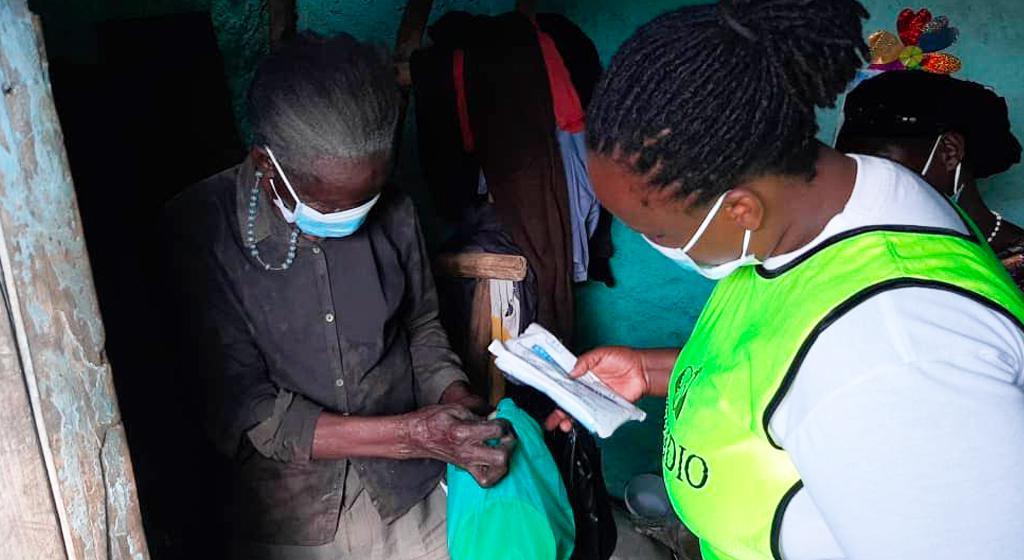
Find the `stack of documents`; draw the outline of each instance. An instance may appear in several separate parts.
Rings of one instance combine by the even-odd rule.
[[[575,380],[568,376],[578,359],[549,332],[538,324],[531,324],[520,337],[503,342],[495,340],[487,348],[496,358],[495,363],[512,381],[533,387],[548,395],[560,408],[583,424],[587,429],[603,438],[607,438],[620,426],[629,420],[644,421],[646,413],[613,391],[591,372]]]

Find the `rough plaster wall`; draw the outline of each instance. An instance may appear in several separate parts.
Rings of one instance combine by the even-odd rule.
[[[24,334],[19,346],[27,378],[36,382],[43,443],[53,454],[58,510],[62,510],[77,558],[128,558],[135,560],[147,557],[132,472],[109,367],[104,354],[104,330],[101,322],[62,137],[51,95],[45,57],[23,0],[0,2],[0,216],[4,245],[0,248],[10,291],[5,294],[15,324]]]
[[[681,272],[649,248],[640,238],[616,222],[612,233],[618,251],[612,263],[619,284],[613,289],[588,283],[577,291],[579,346],[583,348],[604,344],[624,344],[642,346],[678,346],[686,339],[710,289],[710,283],[692,274]],[[1024,3],[1017,0],[992,0],[982,3],[947,0],[934,0],[928,6],[936,15],[946,14],[962,32],[961,42],[950,51],[962,57],[966,68],[959,76],[992,85],[1009,100],[1017,135],[1024,138],[1024,74],[1016,70],[1024,50],[1024,29],[1020,25],[1024,12]],[[541,0],[538,10],[564,13],[583,28],[595,42],[603,59],[607,62],[620,43],[639,25],[666,10],[697,2],[670,0],[624,2],[617,0]],[[360,38],[393,44],[404,0],[299,0],[299,28],[325,33],[345,30]],[[657,470],[661,439],[659,435],[663,404],[653,400],[643,404],[650,414],[646,424],[626,426],[606,444],[609,487],[617,494],[630,473]],[[1024,180],[1024,165],[983,184],[988,201],[1012,219],[1024,222],[1024,193],[1016,187]],[[430,227],[430,199],[423,196],[413,140],[404,142],[399,177],[415,194]],[[894,30],[896,13],[906,5],[902,2],[867,0],[864,4],[874,16],[865,26],[866,33],[881,28]],[[438,0],[432,19],[453,8],[493,13],[511,9],[514,1]],[[822,139],[831,141],[837,116],[834,111],[821,112]],[[253,4],[254,0],[213,0],[215,6]],[[404,138],[414,138],[410,123]],[[245,81],[234,75],[231,83],[238,85]],[[236,48],[244,43],[230,43]]]
[[[402,13],[406,4],[406,0],[297,0],[299,16],[298,27],[303,30],[309,30],[328,35],[344,31],[353,35],[362,40],[382,42],[389,47],[393,47]],[[450,10],[461,10],[483,14],[495,14],[510,10],[514,7],[514,0],[435,0],[431,16],[431,22]]]
[[[211,0],[210,5],[211,20],[217,34],[217,40],[221,53],[236,119],[241,132],[247,137],[249,128],[245,108],[245,97],[247,89],[259,60],[269,51],[269,37],[268,33],[269,19],[264,8],[265,0]]]

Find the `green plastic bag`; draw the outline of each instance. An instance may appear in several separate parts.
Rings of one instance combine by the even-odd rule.
[[[468,472],[452,465],[448,467],[447,526],[449,550],[452,560],[567,560],[573,551],[575,532],[573,513],[557,467],[544,442],[543,433],[539,425],[508,398],[498,404],[497,417],[510,421],[518,439],[507,476],[494,487],[482,489]]]

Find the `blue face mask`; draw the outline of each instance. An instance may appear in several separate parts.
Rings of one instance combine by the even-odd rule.
[[[270,148],[264,146],[278,174],[284,183],[289,193],[295,202],[294,210],[288,208],[282,200],[272,179],[270,183],[274,194],[274,202],[287,222],[295,225],[305,234],[320,238],[339,238],[348,236],[356,232],[366,220],[370,211],[380,198],[379,194],[367,202],[357,207],[342,211],[324,214],[317,211],[301,201]]]

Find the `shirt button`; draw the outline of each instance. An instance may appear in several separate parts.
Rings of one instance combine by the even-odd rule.
[[[332,313],[327,313],[324,318],[327,323],[333,323],[335,319],[335,315]]]
[[[344,380],[342,379],[338,379],[335,383],[337,387],[343,387],[344,385]]]
[[[315,246],[312,248],[312,252],[315,254],[320,254],[321,250],[319,247]]]

